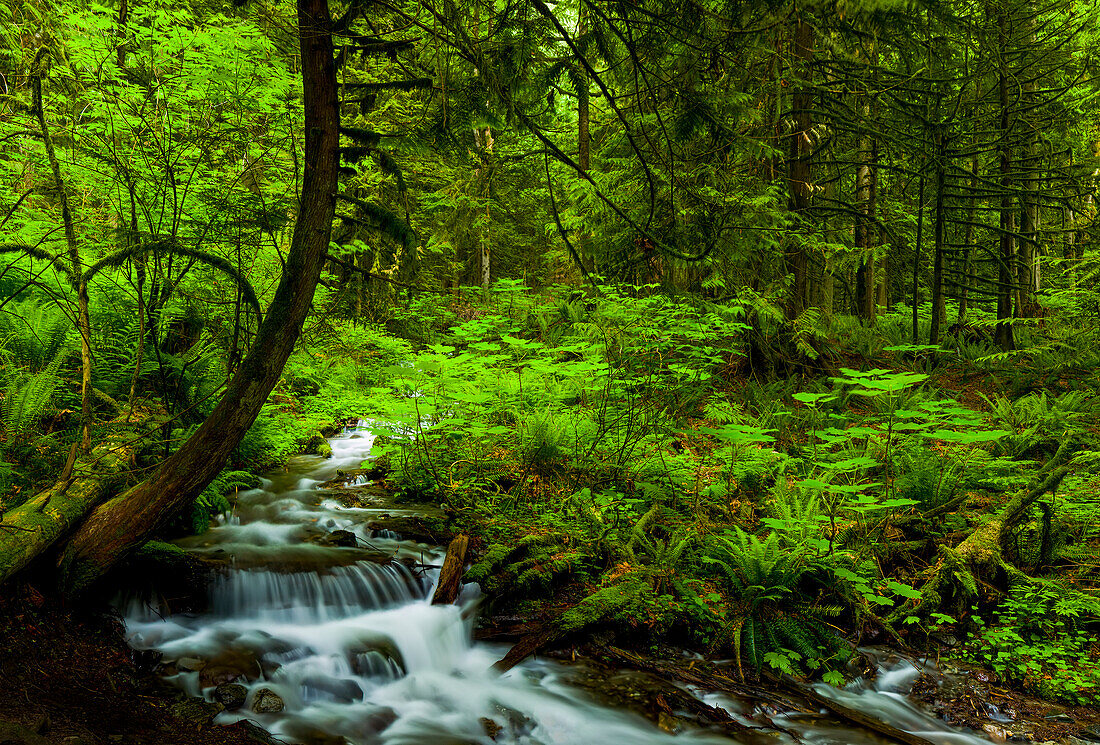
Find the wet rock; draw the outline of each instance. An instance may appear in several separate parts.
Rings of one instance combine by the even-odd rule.
[[[481,717],[479,721],[483,728],[486,734],[490,739],[495,741],[498,734],[502,731],[503,727],[493,720],[486,717]]]
[[[230,648],[221,652],[206,662],[200,669],[200,684],[203,688],[225,684],[240,680],[255,680],[261,675],[262,671],[260,663],[255,652],[247,649],[236,649]]]
[[[320,432],[316,432],[303,444],[302,452],[308,454],[313,454],[328,458],[332,456],[332,449],[326,438]]]
[[[1091,742],[1100,742],[1100,725],[1094,725],[1078,731],[1074,736],[1079,739]]]
[[[341,703],[350,703],[363,700],[363,690],[357,682],[349,679],[324,678],[320,677],[308,677],[302,680],[302,685],[310,694]]]
[[[142,673],[149,673],[154,671],[160,663],[162,659],[162,653],[156,650],[135,650],[131,650],[131,658],[137,670]]]
[[[331,531],[318,542],[339,547],[346,547],[353,548],[358,547],[359,542],[357,536],[352,531],[340,529],[340,530]]]
[[[283,699],[270,689],[264,688],[257,691],[253,700],[251,708],[255,713],[276,713],[282,711],[285,706]]]
[[[235,711],[243,706],[247,697],[247,689],[242,685],[235,683],[224,683],[215,688],[213,696],[216,702],[220,703],[228,711]]]
[[[380,642],[375,646],[353,649],[349,651],[349,663],[354,673],[365,677],[378,678],[392,678],[404,674],[405,667],[399,651],[394,646]]]
[[[399,535],[405,540],[409,540],[430,545],[444,545],[454,536],[440,520],[415,516],[392,516],[384,519],[378,519],[368,522],[366,527],[371,530],[377,532],[386,530]]]

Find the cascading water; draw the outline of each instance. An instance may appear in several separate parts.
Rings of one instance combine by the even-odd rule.
[[[255,490],[238,495],[235,513],[202,535],[180,542],[193,552],[232,556],[233,568],[211,585],[209,611],[200,615],[172,614],[150,602],[130,601],[125,611],[129,642],[138,649],[156,649],[177,669],[172,679],[194,695],[213,696],[218,687],[235,682],[246,688],[243,707],[218,715],[221,723],[250,718],[281,738],[304,743],[336,742],[341,737],[354,744],[415,745],[504,744],[521,745],[672,745],[732,742],[727,738],[704,733],[667,734],[636,715],[600,706],[568,683],[567,668],[544,661],[530,661],[500,676],[491,666],[507,649],[471,642],[474,593],[467,593],[456,606],[431,606],[428,600],[443,550],[406,540],[389,530],[368,528],[369,521],[382,513],[403,514],[391,507],[348,508],[316,486],[359,464],[369,453],[373,438],[367,430],[353,427],[332,440],[332,459],[303,456]],[[830,694],[947,745],[988,742],[975,736],[954,733],[880,685]],[[775,721],[805,743],[873,743],[834,726],[792,717]],[[754,726],[769,727],[768,718],[753,705],[699,692],[700,697]],[[360,546],[337,546],[315,540],[334,531],[351,531]],[[406,559],[430,568],[419,575],[395,559]],[[787,733],[769,733],[764,742],[793,742]],[[750,733],[741,742],[759,742],[761,736]]]

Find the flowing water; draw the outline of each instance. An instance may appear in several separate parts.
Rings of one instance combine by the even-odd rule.
[[[507,648],[471,641],[477,598],[476,587],[467,587],[456,606],[433,606],[428,603],[444,550],[367,527],[378,516],[409,514],[384,504],[371,508],[349,508],[318,485],[359,464],[369,453],[373,438],[365,428],[351,428],[332,440],[333,458],[302,456],[263,482],[262,488],[239,494],[233,512],[205,534],[180,542],[190,551],[231,558],[232,568],[209,587],[209,610],[201,614],[176,614],[148,599],[130,600],[123,609],[130,643],[134,648],[159,651],[174,672],[173,681],[194,695],[213,696],[216,685],[232,681],[246,686],[248,699],[239,710],[218,715],[224,724],[247,717],[288,741],[307,743],[337,742],[340,736],[357,745],[687,745],[697,743],[764,742],[860,745],[881,742],[868,734],[848,729],[825,717],[787,714],[753,703],[703,691],[691,691],[706,703],[725,708],[736,720],[766,730],[731,738],[699,732],[669,735],[635,714],[603,706],[570,684],[573,670],[549,661],[529,661],[500,676],[490,668]],[[844,691],[822,687],[822,692],[943,745],[966,745],[989,742],[977,735],[955,732],[910,704],[902,693],[919,672],[911,663],[897,663],[871,684],[858,681]],[[317,538],[338,529],[355,533],[361,548],[326,545]]]

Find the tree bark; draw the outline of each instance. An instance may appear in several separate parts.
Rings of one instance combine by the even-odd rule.
[[[432,604],[453,604],[457,598],[461,590],[465,564],[465,558],[469,541],[468,536],[464,535],[459,535],[452,540],[448,547],[446,557],[441,569],[436,589],[433,595]]]
[[[794,18],[791,43],[794,62],[792,73],[795,78],[792,99],[792,114],[795,123],[794,130],[789,137],[787,170],[789,191],[789,209],[796,214],[797,222],[801,222],[809,208],[813,189],[811,159],[813,151],[812,126],[812,111],[813,91],[810,83],[811,67],[814,55],[814,28],[800,15]],[[794,278],[786,306],[787,319],[795,319],[808,307],[810,298],[809,275],[809,263],[804,245],[800,241],[793,245],[788,245],[784,255],[786,272]]]
[[[854,239],[855,246],[861,257],[861,264],[857,277],[857,314],[866,321],[873,322],[876,316],[877,300],[876,265],[875,249],[879,233],[874,220],[877,193],[878,149],[877,139],[869,135],[862,135],[860,145],[860,161],[856,175],[856,199],[858,206]],[[864,120],[872,122],[872,110],[869,102],[865,101],[863,107]],[[877,63],[877,52],[872,55],[872,61]]]
[[[946,216],[945,194],[946,182],[946,156],[945,134],[941,131],[935,134],[935,153],[936,200],[934,207],[934,247],[932,289],[932,310],[930,322],[929,344],[939,344],[941,327],[946,315],[943,285],[944,244]]]
[[[1000,142],[999,151],[1001,198],[997,298],[997,325],[995,331],[995,341],[1002,350],[1010,351],[1015,349],[1013,328],[1010,322],[1013,315],[1013,294],[1016,256],[1015,237],[1015,195],[1013,191],[1013,157],[1012,146],[1009,140],[1012,123],[1008,85],[1009,72],[1003,58],[1008,38],[1008,19],[1004,9],[998,11],[997,20],[999,56],[998,67],[999,118],[998,125]]]
[[[337,187],[339,113],[330,16],[327,0],[298,0],[298,14],[305,111],[305,165],[301,207],[281,280],[253,345],[214,411],[191,437],[159,467],[151,478],[97,508],[64,548],[61,564],[63,586],[74,593],[85,589],[106,570],[138,546],[180,509],[191,502],[213,480],[255,419],[280,377],[309,310],[330,241]]]

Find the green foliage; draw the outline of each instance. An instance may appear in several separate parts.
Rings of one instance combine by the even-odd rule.
[[[972,619],[977,628],[974,638],[967,646],[972,659],[988,666],[1005,679],[1043,697],[1078,704],[1095,705],[1100,698],[1100,660],[1094,643],[1097,625],[1100,621],[1100,599],[1052,582],[1025,582],[1014,587],[1010,595],[997,608],[988,622],[979,617]]]
[[[12,376],[7,382],[4,399],[0,405],[0,417],[7,432],[16,437],[24,437],[35,430],[41,417],[46,413],[54,395],[61,383],[60,372],[61,364],[66,353],[61,352],[41,371],[28,376]]]
[[[256,488],[261,484],[259,478],[247,471],[225,469],[219,474],[194,502],[191,509],[188,530],[196,534],[206,531],[214,519],[232,509],[232,503],[228,497],[238,491]]]

